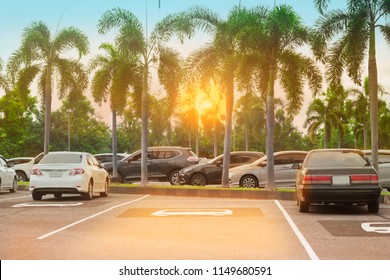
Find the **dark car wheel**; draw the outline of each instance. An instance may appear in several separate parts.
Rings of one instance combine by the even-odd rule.
[[[91,200],[93,197],[93,184],[92,180],[90,180],[88,186],[88,191],[87,193],[83,193],[83,196],[84,200]]]
[[[100,192],[100,196],[103,197],[107,197],[108,195],[108,180],[106,180],[104,188],[104,191],[102,192]]]
[[[299,211],[301,213],[308,213],[309,211],[309,203],[307,202],[303,202],[303,201],[299,199],[298,201]]]
[[[28,178],[26,174],[22,171],[16,171],[16,173],[18,181],[28,181]]]
[[[33,199],[33,200],[37,201],[41,200],[43,195],[40,193],[34,193],[34,191],[32,195]]]
[[[379,201],[374,201],[369,203],[368,204],[368,211],[371,213],[378,213],[379,211]]]
[[[121,173],[118,172],[118,176],[117,177],[113,177],[113,171],[109,171],[108,174],[109,172],[109,177],[111,182],[118,183],[124,183],[123,179],[123,175],[122,177]]]
[[[258,181],[256,177],[252,175],[244,175],[240,181],[240,187],[251,188],[258,188],[259,186],[259,185]]]
[[[205,186],[207,184],[207,180],[205,176],[203,174],[197,173],[199,174],[195,174],[191,177],[190,181],[190,185],[199,186]]]
[[[171,185],[180,185],[179,182],[179,170],[176,170],[172,172],[169,176],[169,181]]]
[[[17,178],[15,177],[13,181],[12,188],[10,190],[11,193],[15,193],[16,192],[18,187]]]

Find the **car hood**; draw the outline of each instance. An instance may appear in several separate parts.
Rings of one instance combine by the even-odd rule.
[[[208,163],[209,162],[203,162],[205,163],[201,163],[189,166],[182,169],[182,171],[189,172],[187,171],[198,170],[209,167],[215,167],[216,165]]]

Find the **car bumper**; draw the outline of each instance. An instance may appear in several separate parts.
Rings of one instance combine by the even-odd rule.
[[[306,202],[317,202],[324,203],[322,202],[337,203],[366,203],[379,200],[380,195],[382,190],[380,186],[376,187],[328,187],[306,186],[298,186],[298,191],[297,195],[300,200]]]
[[[43,194],[58,193],[84,193],[88,192],[88,185],[89,181],[87,177],[81,176],[76,176],[72,177],[56,179],[50,178],[40,178],[35,176],[30,179],[29,187],[29,191],[33,193],[39,192]]]
[[[178,178],[180,186],[181,185],[189,185],[190,183],[190,178],[189,174],[183,174],[179,172]]]

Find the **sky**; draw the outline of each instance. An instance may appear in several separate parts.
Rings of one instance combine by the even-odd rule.
[[[10,56],[20,45],[21,35],[24,29],[35,21],[42,21],[47,24],[54,35],[56,28],[60,29],[65,27],[74,26],[82,30],[88,37],[90,41],[90,54],[83,60],[87,61],[99,52],[99,45],[104,42],[112,42],[118,31],[114,30],[105,35],[98,34],[96,26],[99,20],[105,11],[118,7],[127,9],[133,13],[151,30],[155,24],[169,14],[183,11],[196,5],[207,7],[214,11],[224,20],[233,6],[240,5],[251,8],[260,5],[267,6],[271,8],[276,4],[287,4],[293,7],[306,25],[312,26],[319,15],[315,8],[312,0],[160,0],[160,8],[158,0],[0,0],[0,59],[6,64]],[[381,85],[390,93],[390,63],[390,48],[384,44],[384,39],[378,36],[377,45],[378,78]],[[175,47],[185,57],[193,50],[210,40],[205,34],[200,34],[182,44],[176,42],[172,43]],[[304,106],[294,122],[300,130],[304,131],[302,126],[305,118],[306,108],[312,99],[312,95],[308,90],[305,95]],[[98,110],[103,111],[103,118],[108,121],[110,114],[108,105],[104,105],[100,108],[95,106]],[[345,8],[345,1],[333,0],[330,8]],[[343,78],[344,86],[348,88],[354,86],[349,78]],[[60,106],[58,101],[54,101],[53,110]],[[154,87],[160,88],[157,82],[153,81]],[[324,82],[324,91],[327,86]]]

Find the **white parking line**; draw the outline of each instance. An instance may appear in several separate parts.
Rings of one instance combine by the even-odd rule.
[[[123,203],[119,205],[114,206],[103,211],[97,213],[86,218],[80,220],[68,225],[51,232],[41,236],[36,239],[41,240],[72,227],[79,224],[89,220],[98,216],[105,213],[117,208],[139,201],[145,198],[151,196],[149,195],[148,195],[143,196],[143,197]]]
[[[24,198],[31,197],[31,195],[26,196],[15,197],[9,198],[0,198],[0,201],[11,200],[21,199]]]
[[[79,206],[83,204],[82,202],[78,203],[25,203],[17,204],[12,206],[13,208],[30,207],[72,207]]]
[[[316,254],[310,245],[304,237],[287,212],[283,207],[278,200],[274,200],[276,204],[283,214],[294,232],[298,238],[308,254],[312,260],[319,260],[318,256]]]

